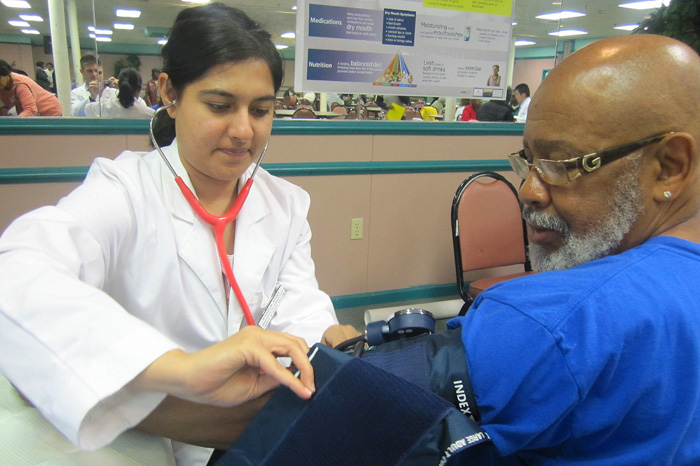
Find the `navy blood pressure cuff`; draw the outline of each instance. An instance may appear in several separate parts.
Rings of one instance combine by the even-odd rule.
[[[464,379],[466,364],[459,330],[391,343],[366,351],[362,358],[356,358],[321,345],[315,345],[312,350],[317,391],[311,400],[302,400],[284,387],[278,389],[237,442],[215,462],[217,466],[350,465],[374,466],[403,465],[471,465],[486,466],[494,463],[497,456],[487,434],[463,411],[472,411],[473,405],[464,406],[467,401]]]

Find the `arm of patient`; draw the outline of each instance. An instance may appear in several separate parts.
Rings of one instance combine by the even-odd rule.
[[[234,407],[224,408],[215,406],[196,403],[169,396],[145,419],[136,427],[138,429],[148,433],[195,445],[226,450],[244,431],[250,422],[269,399],[273,392],[269,392],[258,398]]]

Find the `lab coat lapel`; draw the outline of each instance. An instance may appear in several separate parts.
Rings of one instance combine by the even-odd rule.
[[[261,186],[255,184],[263,181],[255,179],[248,198],[240,213],[236,223],[235,251],[234,258],[234,273],[244,295],[253,313],[261,304],[262,295],[259,291],[260,285],[265,272],[268,267],[275,248],[274,244],[269,234],[273,226],[269,225],[269,210],[261,193]],[[235,308],[240,309],[237,302]],[[229,321],[233,322],[233,315]],[[255,316],[256,320],[260,316]]]
[[[209,293],[212,299],[212,304],[216,306],[223,319],[226,319],[226,299],[224,288],[222,271],[215,245],[212,228],[198,217],[181,192],[168,168],[163,166],[161,174],[166,200],[169,204],[174,218],[173,224],[180,258],[187,264]],[[178,175],[183,179],[189,188],[193,190],[189,177],[179,157],[176,142],[162,149]]]

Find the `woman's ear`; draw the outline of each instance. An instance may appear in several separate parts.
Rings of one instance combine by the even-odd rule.
[[[177,95],[177,94],[171,82],[167,73],[161,73],[158,78],[158,87],[160,91],[160,96],[164,106],[170,106],[167,110],[170,117],[174,119],[176,112],[176,108],[174,105]]]

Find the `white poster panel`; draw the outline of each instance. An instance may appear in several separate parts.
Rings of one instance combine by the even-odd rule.
[[[298,0],[297,5],[297,28],[295,66],[295,89],[301,91],[420,96],[450,96],[466,98],[505,98],[507,68],[511,41],[513,0]]]

